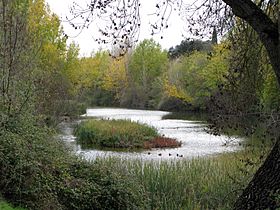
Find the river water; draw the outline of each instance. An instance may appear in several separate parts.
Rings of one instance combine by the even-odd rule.
[[[215,155],[227,152],[232,152],[241,149],[239,143],[243,140],[239,137],[215,136],[206,132],[206,128],[207,124],[203,121],[195,120],[169,119],[163,118],[170,114],[170,112],[142,110],[137,110],[113,108],[96,108],[94,109],[87,109],[86,113],[83,117],[93,117],[107,119],[129,119],[140,123],[144,123],[154,127],[158,130],[159,133],[167,137],[175,138],[183,143],[180,148],[164,149],[156,149],[140,151],[111,151],[95,149],[82,149],[80,145],[78,145],[74,136],[73,135],[73,127],[80,122],[62,123],[60,126],[62,133],[59,137],[72,147],[77,154],[81,155],[87,159],[91,160],[97,157],[108,157],[110,156],[124,158],[152,160],[178,159]]]

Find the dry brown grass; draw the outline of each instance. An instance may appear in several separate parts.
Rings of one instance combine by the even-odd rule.
[[[144,142],[144,147],[145,149],[158,148],[174,148],[179,147],[183,144],[181,142],[176,140],[176,139],[164,137],[160,136],[161,137],[156,137],[151,140]]]

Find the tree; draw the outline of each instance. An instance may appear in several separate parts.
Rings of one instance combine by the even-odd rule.
[[[277,79],[280,85],[280,39],[279,41],[280,26],[279,1],[269,0],[262,0],[255,3],[250,0],[205,0],[199,8],[205,7],[207,9],[199,16],[200,20],[206,20],[205,23],[209,26],[218,26],[218,23],[229,23],[227,28],[230,28],[234,22],[235,18],[227,18],[232,14],[246,21],[257,33],[262,43],[265,47]],[[268,208],[275,209],[280,205],[276,202],[275,195],[279,195],[280,183],[280,175],[279,171],[280,165],[280,137],[278,140],[263,165],[257,172],[251,182],[237,201],[235,205],[235,209],[264,209]],[[87,17],[95,17],[98,10],[99,14],[108,8],[118,12],[113,12],[107,16],[109,25],[105,30],[100,30],[105,37],[111,37],[115,41],[121,38],[129,38],[131,34],[135,34],[135,30],[140,26],[140,20],[139,12],[140,0],[134,0],[127,4],[123,1],[119,0],[104,1],[93,1],[88,5],[87,12],[81,13]],[[181,5],[179,0],[174,2],[167,0],[163,0],[155,5],[158,24],[151,24],[152,28],[152,33],[163,28],[168,26],[166,22],[166,16],[167,18],[171,10],[163,9],[173,7],[172,3]],[[189,17],[190,28],[194,34],[198,34],[198,30],[194,27],[196,23],[200,23],[203,21],[194,21],[194,16]],[[270,5],[270,9],[274,10],[274,15],[267,14],[262,8],[263,5]],[[225,24],[219,24],[219,31],[223,31]],[[122,29],[121,33],[117,33],[118,29]],[[89,25],[82,25],[83,28]],[[75,18],[80,15],[75,14]],[[74,23],[72,27],[77,27]],[[226,18],[221,17],[225,14]],[[114,21],[119,18],[118,22]]]
[[[280,184],[280,175],[279,171],[280,163],[280,138],[279,138],[264,163],[256,173],[254,177],[238,199],[235,204],[235,209],[266,209],[268,208],[275,209],[280,206],[277,200],[277,196],[279,196]],[[278,8],[278,23],[273,21],[269,16],[264,13],[256,4],[249,0],[222,0],[232,8],[232,12],[237,16],[246,21],[257,33],[266,49],[275,73],[280,85],[280,42],[279,37],[280,29],[280,12]],[[275,1],[275,8],[280,7],[279,3]]]
[[[217,31],[215,26],[214,29],[215,30],[213,30],[211,42],[213,45],[218,43],[217,35]]]
[[[0,129],[11,129],[24,115],[32,105],[32,94],[34,89],[32,81],[34,79],[33,72],[33,68],[36,68],[36,63],[33,59],[36,54],[36,48],[32,45],[32,41],[29,36],[29,31],[27,30],[29,1],[26,0],[21,2],[13,0],[9,1],[3,0],[0,3],[0,62],[1,76],[0,85],[1,87],[0,92],[1,96],[0,105],[1,116],[0,121]]]
[[[120,100],[124,93],[127,87],[128,86],[126,65],[127,61],[126,57],[123,57],[119,59],[110,58],[110,68],[106,69],[102,78],[102,85],[101,85],[103,89],[113,92],[116,100]]]
[[[79,49],[72,44],[67,48],[66,44],[67,38],[63,34],[59,18],[55,15],[51,13],[44,0],[38,0],[30,2],[28,21],[28,27],[32,41],[32,44],[38,48],[37,53],[33,60],[37,65],[33,75],[36,77],[34,84],[35,89],[34,93],[36,112],[40,117],[40,118],[48,123],[57,121],[61,115],[70,114],[68,109],[70,108],[69,100],[72,97],[71,92],[72,87],[69,79],[67,76],[67,72],[71,69],[75,68],[75,60],[77,60]]]
[[[172,59],[178,58],[179,56],[187,54],[191,54],[194,51],[210,51],[212,46],[211,45],[210,41],[192,40],[187,39],[182,41],[181,42],[181,43],[174,48],[174,47],[171,47],[168,52],[169,57]]]
[[[198,51],[193,51],[190,55],[186,54],[186,55],[174,60],[171,66],[168,70],[167,77],[167,82],[165,82],[165,90],[168,95],[185,101],[190,105],[189,109],[201,110],[205,110],[211,95],[217,91],[218,85],[223,83],[224,79],[223,77],[226,73],[228,68],[228,61],[227,59],[229,52],[227,48],[227,43],[222,44],[213,46],[211,53],[204,52]]]
[[[155,107],[159,99],[157,98],[158,94],[156,90],[158,87],[158,80],[167,66],[167,52],[162,50],[159,44],[157,44],[154,40],[150,39],[150,40],[145,39],[138,45],[132,53],[129,65],[128,74],[129,84],[134,96],[133,97],[139,102],[135,103],[142,108],[148,108]]]

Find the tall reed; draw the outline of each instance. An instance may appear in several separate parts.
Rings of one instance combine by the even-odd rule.
[[[116,158],[97,159],[96,162],[100,162],[113,170],[120,170],[124,173],[127,173],[144,186],[148,200],[147,209],[164,209],[168,210],[187,209],[231,209],[233,203],[242,190],[247,184],[261,162],[250,165],[241,160],[248,158],[252,160],[257,159],[257,155],[252,153],[243,152],[239,152],[234,154],[226,154],[215,157],[201,158],[178,161],[164,161],[160,162],[135,160],[123,160]]]

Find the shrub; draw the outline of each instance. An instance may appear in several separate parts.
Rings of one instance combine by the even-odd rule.
[[[1,129],[0,134],[0,163],[1,167],[0,174],[0,192],[4,199],[14,204],[22,206],[31,209],[54,209],[58,210],[63,209],[79,210],[88,209],[145,209],[145,198],[142,185],[133,179],[130,175],[120,171],[112,170],[107,167],[94,162],[88,162],[76,156],[66,149],[63,143],[53,138],[53,132],[27,123],[12,130],[7,130]]]
[[[3,201],[0,200],[0,209],[3,210],[25,210],[23,208],[17,207],[13,207],[9,204],[7,202]]]
[[[144,142],[144,147],[145,149],[158,148],[172,148],[179,147],[183,144],[180,142],[179,142],[175,139],[163,137],[155,137],[155,138],[148,141]]]

